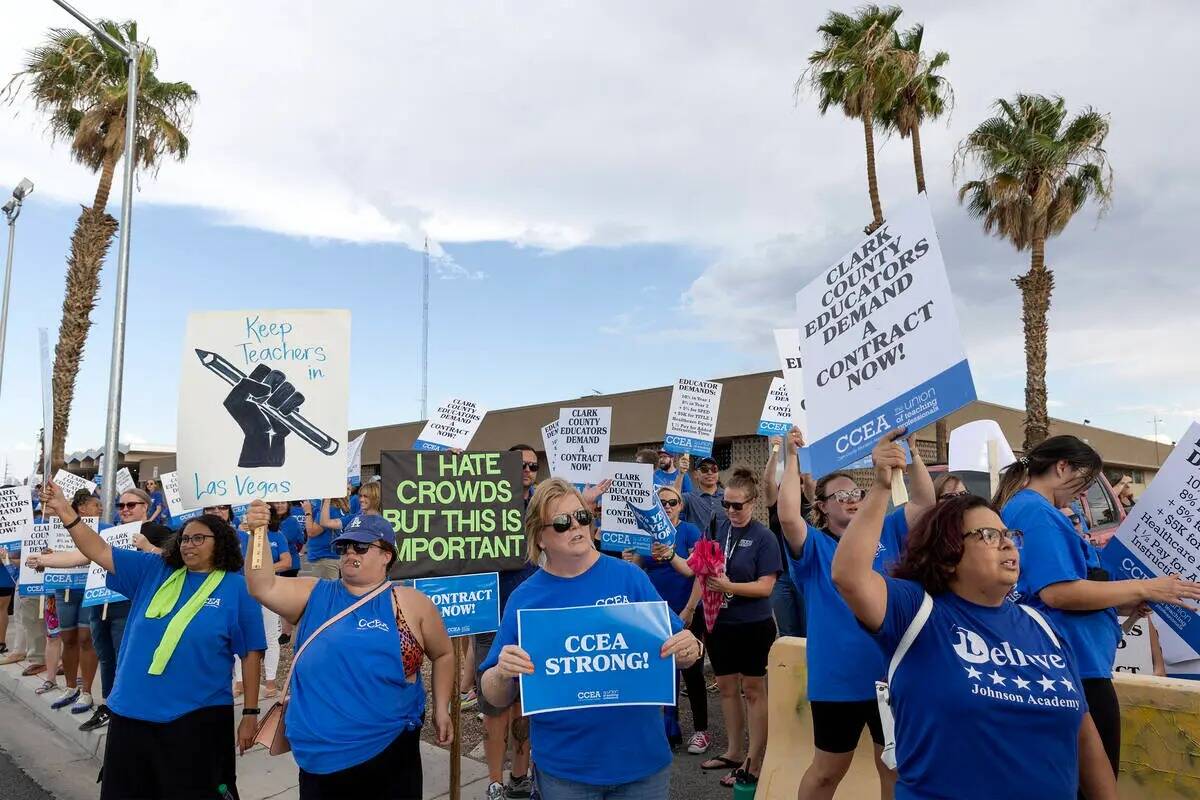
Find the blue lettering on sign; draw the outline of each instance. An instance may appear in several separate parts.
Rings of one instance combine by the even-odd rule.
[[[677,435],[667,435],[664,439],[664,450],[673,453],[688,453],[695,456],[704,457],[711,456],[713,441]]]

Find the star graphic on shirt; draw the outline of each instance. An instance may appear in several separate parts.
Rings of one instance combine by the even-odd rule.
[[[1068,680],[1064,678],[1059,681],[1062,685],[1070,691],[1075,693],[1075,689],[1072,683]]]
[[[1014,678],[1014,682],[1018,688],[1024,690],[1030,685],[1029,681],[1025,680],[1018,676]]]
[[[1049,691],[1057,691],[1054,687],[1055,682],[1047,677],[1043,676],[1043,678],[1037,681],[1042,687],[1044,692]]]
[[[969,677],[974,680],[979,680],[982,674],[972,666],[967,668],[966,670]]]
[[[988,675],[992,680],[994,685],[1002,685],[1006,682],[1006,678],[1000,675],[994,670]]]

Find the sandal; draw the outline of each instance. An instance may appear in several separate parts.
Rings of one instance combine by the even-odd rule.
[[[749,762],[749,758],[744,763],[720,779],[720,785],[730,788],[739,783],[746,784],[756,784],[758,781],[758,777],[748,771]]]
[[[39,688],[35,689],[35,694],[40,695],[61,689],[55,681],[45,680]]]
[[[745,762],[740,762],[722,756],[718,756],[701,763],[700,768],[707,771],[715,770],[734,769],[740,768]]]

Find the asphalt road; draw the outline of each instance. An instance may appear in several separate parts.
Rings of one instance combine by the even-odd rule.
[[[16,764],[8,752],[0,746],[0,787],[3,787],[3,797],[7,800],[53,800],[53,796],[39,786],[24,773]]]

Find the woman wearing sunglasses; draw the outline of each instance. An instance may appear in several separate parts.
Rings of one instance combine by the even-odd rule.
[[[982,498],[965,494],[942,501],[916,522],[905,553],[892,578],[880,575],[874,564],[888,502],[893,471],[905,462],[893,431],[873,451],[874,484],[842,538],[833,561],[833,579],[849,607],[889,660],[890,711],[894,714],[894,750],[898,772],[896,798],[964,797],[980,800],[1023,798],[1074,800],[1079,789],[1088,800],[1116,800],[1116,784],[1086,702],[1071,640],[1036,610],[1007,601],[1030,555],[1018,549],[1032,537],[1010,529]]]
[[[101,799],[208,796],[222,783],[236,799],[234,709],[229,679],[235,655],[242,657],[247,678],[246,707],[236,735],[236,748],[244,752],[253,742],[260,662],[265,648],[261,609],[247,591],[236,534],[228,524],[213,515],[201,515],[165,542],[161,555],[111,547],[71,510],[58,486],[50,481],[42,493],[42,502],[58,514],[82,554],[108,571],[107,587],[131,599],[116,682],[107,703],[111,717],[103,763]]]
[[[394,530],[382,516],[362,514],[351,519],[332,544],[341,568],[339,579],[296,578],[279,580],[265,557],[260,568],[247,564],[246,577],[253,597],[295,626],[296,653],[286,697],[286,731],[299,772],[300,800],[332,800],[342,798],[418,800],[423,794],[419,744],[426,696],[420,675],[424,657],[432,661],[433,713],[438,743],[445,745],[453,738],[448,706],[455,678],[452,646],[439,613],[428,597],[412,588],[388,585],[387,572],[396,558]],[[267,506],[256,500],[247,511],[246,522],[252,530],[267,526],[270,516]],[[368,595],[366,603],[317,633],[320,626]]]
[[[808,693],[814,730],[814,757],[801,781],[799,798],[831,798],[848,770],[864,728],[868,729],[875,746],[875,759],[883,797],[890,797],[896,774],[882,762],[883,731],[875,698],[875,682],[884,679],[885,665],[879,649],[859,625],[832,582],[832,564],[842,538],[856,514],[864,494],[850,475],[836,471],[817,480],[810,525],[801,514],[802,480],[797,467],[796,448],[803,445],[802,437],[787,436],[784,478],[779,492],[778,513],[789,551],[791,576],[804,593],[807,628]],[[912,448],[912,462],[909,468],[910,502],[887,516],[873,563],[876,571],[882,573],[902,555],[910,524],[935,503],[932,480],[916,448]]]
[[[1045,614],[1061,631],[1076,653],[1084,693],[1115,775],[1119,768],[1120,744],[1120,706],[1110,678],[1121,634],[1116,615],[1134,613],[1148,601],[1175,604],[1190,608],[1200,597],[1200,586],[1171,576],[1147,580],[1112,580],[1101,564],[1097,550],[1058,509],[1069,505],[1100,474],[1103,464],[1100,455],[1084,441],[1072,436],[1055,436],[1041,442],[1006,470],[992,504],[1008,526],[1025,531],[1023,567],[1014,598]]]
[[[944,472],[934,482],[934,492],[938,501],[944,500],[956,497],[969,495],[970,493],[965,484],[959,477],[948,472]]]
[[[515,700],[519,675],[534,673],[535,665],[517,642],[517,613],[519,609],[572,607],[614,603],[656,601],[661,599],[644,572],[621,558],[604,558],[591,544],[592,515],[584,498],[575,487],[559,478],[540,483],[526,510],[527,559],[534,564],[545,556],[543,566],[511,594],[493,645],[483,663],[482,689],[488,702],[496,708],[508,707]],[[536,786],[543,800],[598,800],[618,796],[624,800],[665,800],[669,792],[671,757],[660,709],[652,706],[593,707],[540,714],[528,719]],[[660,657],[675,655],[677,666],[687,668],[702,655],[702,646],[674,614],[670,614],[674,634],[661,645]]]

